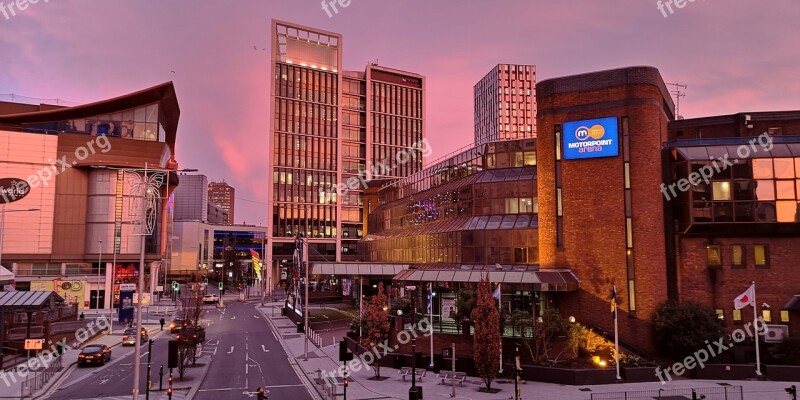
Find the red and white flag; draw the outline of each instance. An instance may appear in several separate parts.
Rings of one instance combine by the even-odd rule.
[[[734,306],[736,310],[742,309],[748,305],[754,305],[755,289],[755,285],[753,284],[743,293],[734,299]]]

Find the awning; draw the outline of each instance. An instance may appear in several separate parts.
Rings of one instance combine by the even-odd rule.
[[[10,285],[14,283],[15,281],[15,274],[14,274],[10,271],[4,267],[0,266],[0,285]]]
[[[800,295],[795,295],[786,305],[783,309],[794,311],[800,311]]]
[[[49,308],[52,303],[63,303],[64,299],[57,293],[53,291],[11,291],[7,292],[0,292],[0,309],[7,311],[37,311],[44,308]]]
[[[534,291],[574,291],[578,289],[579,280],[570,270],[522,271],[498,271],[446,269],[435,270],[427,269],[416,269],[399,272],[393,279],[394,281],[409,282],[445,282],[478,283],[484,275],[488,275],[489,280],[494,283],[530,285]]]
[[[391,277],[409,268],[409,264],[386,264],[364,263],[312,263],[310,272],[315,275],[339,275],[362,276],[384,276]]]

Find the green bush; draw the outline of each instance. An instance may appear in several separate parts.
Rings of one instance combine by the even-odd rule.
[[[712,342],[723,336],[723,324],[712,309],[695,302],[685,302],[679,303],[672,301],[667,301],[659,306],[652,318],[652,323],[654,331],[654,344],[660,355],[673,359],[681,359],[707,346],[706,341]]]
[[[596,333],[592,330],[578,323],[573,323],[570,327],[568,334],[568,344],[575,357],[586,357],[591,356],[600,351],[613,347],[614,346],[602,336]]]
[[[784,365],[800,365],[800,337],[795,336],[785,338],[782,342],[770,349],[769,354],[771,359],[775,362]]]

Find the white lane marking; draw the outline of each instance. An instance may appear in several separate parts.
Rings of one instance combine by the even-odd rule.
[[[148,352],[146,352],[140,356],[140,358],[144,357],[148,354],[150,353]]]
[[[232,345],[230,351],[226,354],[230,354],[233,353],[234,349],[234,345],[233,347]]]
[[[278,338],[274,331],[272,331],[272,335],[273,335],[276,341],[278,341]]]
[[[269,352],[269,350],[265,348],[265,347],[262,343],[261,347],[264,352]]]
[[[230,319],[235,320],[236,318],[236,316],[234,316]]]
[[[259,319],[261,318],[256,315],[252,315],[254,316],[254,318]]]
[[[213,355],[216,355],[217,349],[218,348],[214,348]]]
[[[100,381],[99,384],[102,385],[103,385],[109,381],[109,379],[104,379]]]
[[[201,389],[197,391],[199,392],[204,392],[223,391],[237,390],[248,389],[245,387],[239,387],[237,388],[227,388],[207,389]]]

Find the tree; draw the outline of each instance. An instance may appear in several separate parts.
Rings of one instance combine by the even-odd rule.
[[[713,310],[701,304],[693,302],[682,302],[668,301],[661,304],[657,309],[652,318],[652,323],[654,331],[654,344],[661,355],[675,359],[681,359],[707,346],[706,340],[710,342],[718,339],[723,336],[723,325]]]
[[[366,328],[366,337],[362,338],[360,343],[366,348],[371,349],[385,343],[388,339],[390,330],[390,326],[388,314],[387,298],[384,292],[384,286],[381,282],[378,287],[378,293],[371,298],[364,317],[364,328]],[[379,363],[375,363],[372,367],[374,368],[376,378],[380,379],[380,367]]]
[[[532,340],[523,340],[523,344],[530,353],[532,360],[538,364],[551,365],[555,365],[562,361],[566,348],[564,348],[557,354],[550,354],[551,347],[550,342],[554,339],[567,336],[569,325],[563,318],[557,309],[544,309],[541,314],[541,321],[537,321],[534,325],[534,336]]]
[[[471,290],[462,290],[458,292],[458,297],[456,303],[456,319],[459,324],[463,321],[470,319],[476,300],[475,295],[475,291]]]
[[[478,285],[477,296],[474,308],[471,314],[471,319],[474,325],[473,354],[476,369],[486,386],[486,391],[491,391],[491,383],[496,378],[500,365],[499,355],[501,347],[500,318],[496,302],[492,294],[491,285],[487,277],[483,277]]]
[[[204,306],[198,293],[190,293],[186,292],[182,297],[181,302],[183,307],[182,312],[183,325],[177,338],[178,344],[178,371],[179,379],[183,379],[187,367],[191,364],[195,364],[197,357],[197,348],[205,339],[205,331],[200,325],[200,320],[204,310]]]

